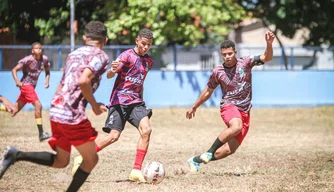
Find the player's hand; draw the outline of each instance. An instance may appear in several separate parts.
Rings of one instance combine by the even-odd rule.
[[[20,88],[21,86],[22,88],[22,82],[16,82],[16,86]]]
[[[191,118],[195,117],[196,109],[197,108],[191,107],[186,113],[186,118],[189,119],[193,119]]]
[[[45,88],[49,88],[49,83],[47,82],[46,81],[44,86]]]
[[[102,103],[97,103],[96,105],[92,106],[93,111],[95,115],[99,115],[103,113],[103,112],[107,112],[107,110],[106,106]]]
[[[112,62],[112,65],[110,70],[114,72],[118,72],[117,71],[118,66],[122,63],[121,62],[118,57],[116,60]]]
[[[267,31],[269,32],[266,32],[265,37],[266,42],[271,44],[274,40],[275,38],[274,32],[273,34],[271,31]]]

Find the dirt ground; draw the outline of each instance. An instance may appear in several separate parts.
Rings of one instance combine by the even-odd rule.
[[[220,161],[215,161],[203,166],[198,174],[180,174],[180,169],[187,169],[187,158],[205,152],[211,145],[221,131],[226,128],[220,117],[218,108],[201,108],[197,110],[196,118],[189,120],[185,119],[186,108],[161,108],[153,110],[152,125],[153,130],[149,150],[145,159],[144,165],[150,161],[158,161],[164,164],[166,171],[166,177],[163,182],[157,185],[131,183],[127,179],[133,165],[139,133],[132,125],[127,125],[118,142],[106,148],[99,153],[100,161],[89,177],[87,182],[83,185],[80,191],[97,192],[120,191],[171,191],[175,192],[182,191],[197,192],[208,191],[271,191],[289,191],[293,192],[304,191],[334,191],[334,105],[325,107],[303,108],[256,108],[251,111],[251,126],[247,136],[241,146],[235,154]],[[25,162],[18,162],[11,167],[0,181],[0,191],[44,191],[65,191],[71,180],[71,171],[73,159],[78,153],[73,149],[71,163],[66,169],[54,169]],[[32,111],[23,111],[13,118],[7,113],[0,113],[0,151],[7,145],[12,145],[24,151],[51,151],[46,141],[40,143],[37,136],[37,128],[34,121],[34,115]],[[95,116],[88,109],[88,114],[93,126],[97,128],[100,137],[107,136],[101,130],[107,114]],[[50,132],[49,116],[47,111],[43,111],[43,121],[45,129]]]

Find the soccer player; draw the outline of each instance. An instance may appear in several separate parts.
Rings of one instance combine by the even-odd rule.
[[[186,113],[186,119],[192,119],[195,115],[196,111],[199,106],[209,99],[216,87],[220,85],[223,95],[220,105],[220,114],[224,122],[228,128],[222,131],[212,145],[209,150],[201,155],[192,157],[188,161],[191,172],[198,172],[201,163],[207,164],[210,161],[219,160],[235,153],[239,146],[240,146],[248,131],[250,123],[250,118],[251,100],[252,96],[251,92],[252,88],[251,73],[251,69],[255,66],[261,65],[268,61],[272,60],[273,52],[272,43],[276,36],[271,32],[265,33],[266,47],[264,54],[256,56],[250,56],[242,58],[237,58],[236,55],[235,43],[229,40],[224,41],[221,45],[221,53],[224,63],[213,70],[206,87],[203,90],[198,98],[190,109]]]
[[[51,101],[50,118],[52,132],[52,136],[48,141],[51,147],[57,153],[43,152],[23,152],[11,146],[7,146],[2,154],[0,162],[0,180],[8,168],[17,161],[27,161],[38,164],[58,168],[63,168],[67,166],[70,160],[71,148],[72,144],[77,149],[83,158],[83,162],[74,175],[71,183],[67,190],[68,192],[77,191],[85,181],[95,166],[98,162],[98,156],[95,147],[94,141],[97,136],[97,132],[92,126],[85,113],[86,106],[89,102],[96,116],[108,110],[102,103],[98,103],[93,94],[98,87],[103,73],[107,70],[107,66],[109,63],[109,56],[102,50],[108,39],[106,38],[107,32],[107,28],[102,22],[96,21],[91,21],[85,27],[83,38],[84,46],[75,50],[68,55],[64,72],[55,94]]]
[[[96,150],[99,151],[118,140],[125,126],[125,123],[128,122],[137,128],[140,135],[136,152],[136,156],[133,168],[129,176],[130,181],[139,182],[146,182],[141,172],[142,164],[148,149],[151,131],[151,127],[149,119],[153,112],[145,106],[145,102],[143,100],[143,87],[144,81],[149,70],[151,69],[153,62],[152,58],[147,54],[151,47],[153,39],[153,33],[147,27],[140,30],[136,39],[136,47],[122,52],[116,60],[112,62],[112,66],[107,73],[107,78],[111,78],[118,74],[112,91],[108,108],[108,114],[103,131],[109,134],[107,137],[96,140]],[[75,159],[72,172],[74,172],[81,163],[82,159],[79,155]]]
[[[4,111],[8,112],[12,114],[16,111],[16,107],[7,99],[4,97],[0,95],[0,103],[1,101],[2,105],[0,105],[0,111]]]
[[[18,63],[12,70],[12,75],[16,84],[16,86],[20,88],[20,94],[15,104],[17,110],[13,113],[13,117],[24,107],[26,103],[32,103],[35,109],[35,120],[38,128],[39,134],[39,140],[42,141],[51,137],[49,134],[43,131],[42,120],[42,106],[36,93],[35,88],[40,74],[44,67],[46,78],[44,87],[47,88],[49,87],[50,71],[50,64],[48,60],[48,57],[42,54],[42,46],[40,42],[36,42],[32,44],[31,52],[32,54],[21,59]],[[22,69],[23,73],[23,76],[20,81],[18,80],[17,71]]]

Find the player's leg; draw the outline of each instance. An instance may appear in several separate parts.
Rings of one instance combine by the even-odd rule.
[[[98,162],[98,156],[95,147],[95,142],[91,141],[92,142],[88,142],[81,145],[75,146],[76,148],[79,152],[83,160],[83,161],[80,166],[76,171],[73,176],[73,179],[70,185],[67,190],[68,191],[78,191],[79,189],[86,180],[91,172]]]
[[[136,156],[134,164],[133,169],[130,174],[129,178],[131,181],[146,182],[141,172],[142,164],[146,155],[149,146],[150,136],[152,131],[150,123],[150,118],[152,114],[152,110],[147,108],[145,105],[138,105],[133,109],[128,120],[131,124],[138,128],[140,135],[138,142],[136,153]]]
[[[70,156],[71,146],[67,140],[62,137],[61,133],[55,125],[51,124],[52,127],[55,134],[49,141],[51,148],[55,150],[56,154],[48,152],[24,152],[17,149],[11,146],[7,146],[3,152],[0,159],[0,179],[9,167],[17,161],[26,161],[38,164],[52,167],[57,168],[62,168],[67,166],[70,160]]]
[[[234,105],[227,105],[221,109],[221,116],[228,128],[222,131],[212,145],[207,152],[202,154],[202,155],[191,157],[188,161],[191,171],[192,172],[196,172],[198,171],[200,167],[200,163],[207,163],[214,158],[213,154],[222,146],[228,141],[236,136],[241,132],[243,125],[241,113],[239,111]]]
[[[237,149],[238,149],[240,145],[239,141],[235,138],[231,138],[231,139],[218,149],[217,149],[212,157],[211,161],[222,159],[235,153]]]
[[[23,107],[25,106],[26,102],[21,100],[22,99],[18,99],[14,105],[15,105],[16,111],[13,112],[12,116],[14,116],[19,112],[20,112]]]
[[[38,128],[39,134],[39,140],[42,141],[50,138],[52,136],[46,132],[44,132],[42,122],[42,105],[39,100],[38,98],[37,100],[36,100],[32,103],[35,109],[35,118],[36,124]]]

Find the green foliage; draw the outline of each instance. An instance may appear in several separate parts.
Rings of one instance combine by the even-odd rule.
[[[269,1],[239,0],[239,3],[243,5],[247,11],[252,13],[254,17],[261,18],[275,25],[277,29],[281,31],[286,36],[292,38],[298,29],[309,29],[309,34],[304,35],[305,45],[309,45],[334,44],[334,25],[330,24],[334,22],[334,1],[330,0],[321,1],[309,0],[271,0]]]
[[[154,44],[158,45],[163,44],[172,44],[195,45],[209,41],[214,42],[221,42],[222,38],[233,28],[233,25],[244,19],[246,12],[239,5],[230,0],[225,1],[215,0],[206,1],[200,0],[142,0],[121,0],[117,2],[108,2],[105,7],[109,13],[108,19],[105,23],[109,30],[109,38],[114,40],[119,43],[126,44],[133,44],[139,30],[145,27],[150,28],[154,34]]]

